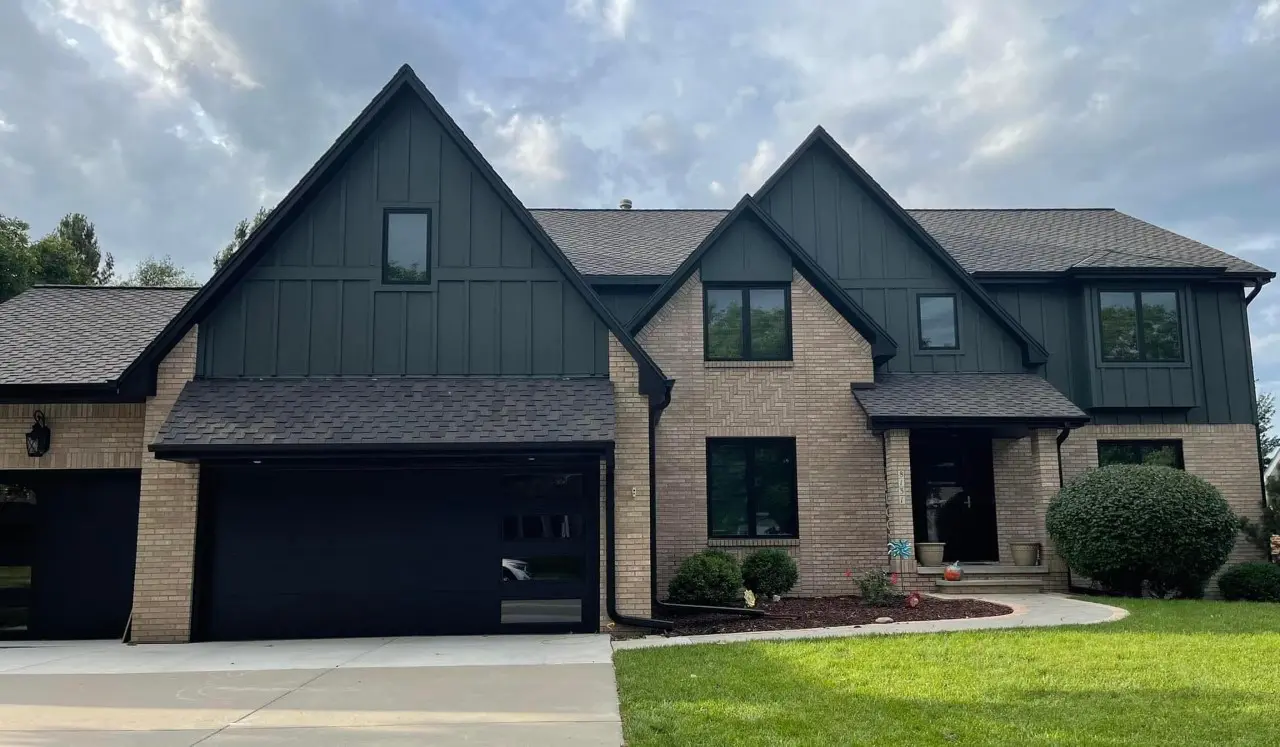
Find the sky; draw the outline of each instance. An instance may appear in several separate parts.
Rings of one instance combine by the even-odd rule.
[[[699,0],[0,0],[0,213],[25,219],[40,236],[68,211],[85,212],[125,273],[142,256],[169,254],[202,279],[238,220],[280,200],[402,63],[409,63],[528,206],[604,207],[628,196],[637,207],[727,207],[759,185],[816,124],[823,124],[904,207],[1114,207],[1275,270],[1280,265],[1280,0]],[[1278,282],[1249,307],[1260,388],[1280,391],[1280,287]]]

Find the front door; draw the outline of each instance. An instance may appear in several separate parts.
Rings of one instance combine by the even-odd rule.
[[[994,484],[991,437],[982,432],[931,431],[912,431],[910,440],[911,450],[913,513],[916,542],[946,542],[944,558],[948,561],[977,562],[994,562],[998,560],[998,548],[994,496]]]

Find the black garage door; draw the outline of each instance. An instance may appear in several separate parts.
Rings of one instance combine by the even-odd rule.
[[[12,638],[60,639],[122,637],[131,607],[135,561],[139,495],[139,473],[135,470],[80,470],[34,471],[0,473],[0,483],[8,487],[0,501],[0,635]]]
[[[444,469],[241,465],[203,467],[197,600],[197,635],[210,640],[418,635],[595,630],[598,624],[598,463],[589,462],[518,471],[496,467]]]

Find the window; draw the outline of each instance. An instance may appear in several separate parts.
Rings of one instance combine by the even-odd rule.
[[[1182,442],[1177,440],[1113,440],[1109,441],[1099,440],[1098,445],[1099,466],[1106,466],[1118,464],[1141,464],[1173,467],[1179,469],[1184,469]]]
[[[426,209],[387,209],[384,214],[383,249],[383,283],[430,283],[430,267],[431,211]]]
[[[709,536],[714,537],[795,537],[797,533],[795,439],[748,438],[744,439],[707,439]]]
[[[956,296],[951,294],[940,295],[932,294],[917,296],[918,326],[919,345],[922,350],[954,350],[958,348],[958,327],[956,301]]]
[[[704,315],[705,356],[707,360],[791,360],[789,288],[785,286],[763,287],[731,287],[718,286],[706,288]]]
[[[1103,291],[1099,294],[1102,359],[1107,362],[1169,362],[1182,360],[1180,321],[1177,293],[1172,291]]]

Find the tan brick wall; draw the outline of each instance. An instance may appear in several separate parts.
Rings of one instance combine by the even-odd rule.
[[[1262,494],[1255,428],[1249,424],[1222,424],[1218,425],[1090,425],[1074,431],[1062,446],[1063,476],[1067,482],[1087,470],[1097,467],[1097,441],[1101,439],[1174,439],[1182,441],[1185,470],[1207,480],[1219,489],[1235,513],[1255,521],[1260,518]],[[1227,565],[1264,559],[1264,554],[1240,535]],[[1216,585],[1210,584],[1209,593],[1217,593]]]
[[[140,403],[128,404],[0,404],[0,470],[51,469],[136,469],[141,467],[143,453],[139,446],[143,435],[145,404]],[[25,436],[33,424],[32,413],[41,409],[51,430],[51,449],[41,458],[32,458],[26,455]]]
[[[704,361],[701,282],[696,272],[637,336],[667,375],[676,380],[671,403],[659,422],[657,454],[659,597],[665,596],[665,589],[680,560],[711,545],[742,554],[761,545],[784,546],[798,561],[800,572],[799,594],[846,594],[852,587],[845,573],[851,568],[885,567],[887,533],[884,468],[881,439],[867,429],[865,416],[853,400],[849,384],[874,380],[870,346],[797,272],[792,279],[793,361],[739,365]],[[797,540],[708,540],[705,443],[708,437],[795,437],[796,441],[799,535]]]
[[[624,615],[648,618],[652,613],[650,596],[649,399],[638,391],[639,374],[636,362],[612,333],[609,338],[610,379],[613,383],[617,424],[614,454],[616,592],[618,611]],[[602,618],[607,618],[607,609],[602,596]],[[602,539],[606,531],[602,521],[600,528]],[[605,589],[605,577],[601,576],[601,589]],[[605,498],[602,488],[601,501],[603,506]],[[602,559],[606,550],[602,547]]]
[[[199,471],[198,465],[158,460],[148,450],[143,457],[139,514],[138,542],[133,605],[132,639],[142,643],[182,642],[190,639]],[[145,416],[145,428],[140,442],[142,450],[153,441],[183,386],[194,377],[197,330],[193,328],[158,366],[156,395],[147,400]]]
[[[999,557],[1001,563],[1013,565],[1011,542],[1039,542],[1042,546],[1042,564],[1048,566],[1050,572],[1043,577],[1046,590],[1065,591],[1067,587],[1066,568],[1054,551],[1045,529],[1045,520],[1049,504],[1058,489],[1057,429],[1036,429],[1027,437],[1015,439],[993,439],[993,464]]]

